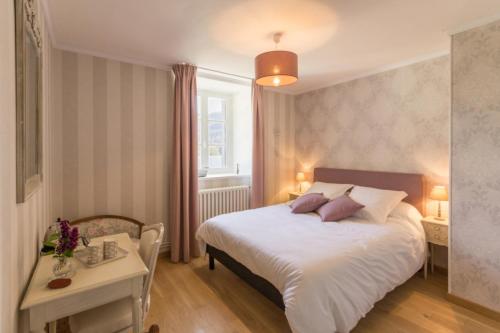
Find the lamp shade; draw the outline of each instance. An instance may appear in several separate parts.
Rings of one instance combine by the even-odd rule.
[[[305,181],[305,176],[303,172],[298,172],[296,175],[296,179],[298,182],[302,182]]]
[[[289,51],[277,51],[271,51],[260,54],[255,58],[255,72],[256,84],[264,86],[282,86],[291,84],[297,81],[298,77],[298,59],[297,54]]]
[[[448,199],[448,193],[445,187],[446,186],[434,186],[431,191],[430,195],[430,199],[434,200],[443,201],[447,201]]]

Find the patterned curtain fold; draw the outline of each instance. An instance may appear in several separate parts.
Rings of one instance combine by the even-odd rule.
[[[173,163],[171,177],[171,209],[169,223],[169,230],[171,246],[171,261],[176,262],[182,261],[186,263],[193,257],[199,256],[199,248],[195,237],[195,233],[198,227],[198,207],[197,144],[197,101],[196,66],[181,64],[172,67],[175,78],[174,90],[173,143]]]
[[[252,86],[252,93],[253,113],[252,117],[253,121],[253,135],[252,158],[252,182],[251,205],[252,209],[264,206],[264,146],[263,101],[262,103],[263,95],[263,87],[256,84],[254,79]]]

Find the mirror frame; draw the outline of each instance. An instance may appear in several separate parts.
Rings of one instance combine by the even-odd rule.
[[[13,0],[15,8],[15,30],[16,58],[16,199],[17,203],[21,203],[27,200],[41,184],[42,180],[42,108],[42,42],[35,0]],[[26,74],[26,66],[29,56],[26,46],[26,38],[31,38],[37,52],[37,74],[36,93],[37,99],[35,112],[36,112],[36,147],[27,147],[27,126],[25,126],[25,120],[27,116],[28,109],[25,104],[25,99],[27,95]],[[36,156],[37,170],[35,175],[27,175],[26,168],[26,152],[28,148],[36,149]]]

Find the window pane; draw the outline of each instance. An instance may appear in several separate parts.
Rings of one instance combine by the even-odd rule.
[[[225,103],[224,99],[219,98],[209,97],[208,100],[208,119],[211,120],[217,120],[221,121],[225,120]]]
[[[224,168],[225,166],[225,154],[224,147],[222,146],[209,146],[208,149],[208,164],[209,168]]]
[[[225,126],[224,122],[215,122],[209,121],[208,124],[208,142],[209,144],[218,145],[225,145]]]

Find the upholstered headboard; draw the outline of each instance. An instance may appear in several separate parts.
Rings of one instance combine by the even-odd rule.
[[[315,168],[314,173],[314,181],[334,183],[344,183],[390,190],[397,190],[404,191],[409,195],[403,200],[415,206],[423,215],[424,213],[424,177],[420,174],[416,174],[389,172],[368,171],[344,169],[326,168]]]

